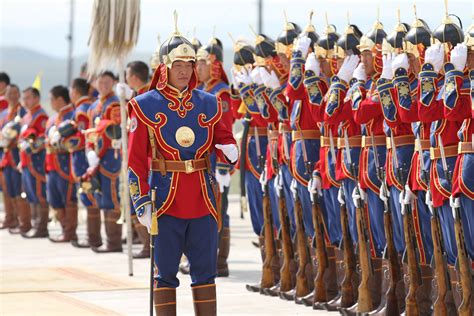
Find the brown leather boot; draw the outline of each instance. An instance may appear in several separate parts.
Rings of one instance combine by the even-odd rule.
[[[230,247],[230,228],[226,227],[224,227],[221,232],[220,237],[218,252],[217,259],[217,276],[220,277],[228,277],[229,275],[229,271],[228,266],[227,259],[229,255]]]
[[[18,221],[13,199],[15,198],[10,197],[7,192],[5,192],[7,189],[5,184],[3,187],[4,192],[3,193],[4,208],[5,214],[4,220],[0,225],[0,229],[5,229],[14,228],[18,226]]]
[[[387,303],[386,294],[390,285],[389,262],[387,259],[382,259],[382,274],[381,295],[380,304],[376,306],[374,303],[374,305],[376,308],[368,314],[373,316],[380,315],[385,315],[387,307]]]
[[[58,236],[49,238],[53,242],[61,243],[64,242],[70,242],[73,240],[77,240],[76,230],[77,228],[77,214],[78,212],[77,203],[68,203],[65,209],[58,209],[58,220],[59,220],[64,231]]]
[[[150,235],[148,232],[147,228],[141,224],[140,223],[136,217],[132,218],[132,222],[140,240],[143,245],[143,247],[141,251],[133,254],[133,258],[136,259],[146,258],[150,258]]]
[[[155,288],[153,293],[154,299],[155,312],[156,316],[176,316],[176,288]]]
[[[106,244],[99,247],[92,247],[92,250],[97,253],[122,252],[122,244],[121,240],[122,236],[122,224],[118,224],[116,223],[120,216],[120,210],[108,210],[104,210],[105,223],[105,227],[107,238]]]
[[[34,208],[36,212],[38,220],[37,222],[37,226],[26,233],[22,234],[23,237],[28,238],[45,238],[49,236],[47,227],[49,219],[49,209],[48,205],[44,205],[34,204]]]
[[[78,241],[79,240],[72,240],[71,242],[74,247],[81,248],[100,247],[102,244],[101,231],[100,233],[101,228],[101,224],[100,209],[93,207],[89,207],[87,210],[87,239]]]
[[[371,294],[372,302],[373,306],[379,306],[381,302],[382,294],[382,265],[383,259],[381,258],[376,258],[372,257],[371,260],[372,260],[373,274],[369,280],[369,287]]]
[[[324,273],[324,280],[326,287],[326,292],[327,302],[313,302],[313,309],[318,310],[326,309],[325,308],[326,303],[330,301],[337,300],[337,296],[339,292],[338,283],[338,279],[336,265],[337,265],[336,256],[335,246],[327,246],[327,251],[328,265]]]
[[[27,232],[32,228],[31,221],[31,212],[30,207],[26,199],[25,199],[20,196],[14,198],[13,203],[18,215],[19,225],[18,227],[9,229],[9,232],[13,234],[23,234]]]
[[[425,316],[433,314],[432,305],[431,294],[432,290],[433,272],[432,268],[429,265],[423,264],[420,265],[421,272],[422,284],[417,290],[416,297],[418,305],[418,309],[421,316]]]
[[[342,299],[340,291],[342,282],[343,282],[345,274],[344,267],[344,254],[342,250],[337,247],[334,247],[335,257],[336,270],[337,278],[336,276],[337,283],[337,287],[339,291],[338,295],[337,295],[332,299],[330,299],[325,305],[324,303],[324,308],[329,311],[337,311],[337,310],[339,306],[340,308]]]
[[[259,236],[259,240],[260,250],[262,262],[262,264],[265,260],[265,253],[264,242],[264,238],[263,236]],[[261,286],[260,282],[256,284],[248,284],[246,285],[246,289],[251,292],[260,292],[261,288]]]
[[[192,291],[193,299],[194,306],[195,316],[214,316],[217,314],[216,297],[216,284],[209,284],[207,285],[201,285],[192,287]]]

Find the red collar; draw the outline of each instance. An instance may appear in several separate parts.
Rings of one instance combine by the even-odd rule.
[[[40,110],[41,108],[41,106],[42,105],[38,104],[34,106],[30,109],[29,113],[30,112],[32,114],[33,114]]]
[[[78,107],[83,104],[86,103],[90,103],[91,101],[89,97],[87,96],[83,96],[79,98],[76,103],[75,106]]]

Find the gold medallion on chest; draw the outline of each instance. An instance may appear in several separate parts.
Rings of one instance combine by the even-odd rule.
[[[179,145],[183,147],[188,147],[192,146],[195,140],[195,135],[192,129],[186,126],[181,126],[183,127],[178,128],[175,135],[176,140]]]

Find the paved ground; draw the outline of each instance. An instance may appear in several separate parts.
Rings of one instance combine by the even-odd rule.
[[[134,277],[128,277],[126,253],[110,254],[96,254],[87,249],[77,249],[68,244],[54,244],[45,239],[29,240],[0,231],[0,266],[1,272],[0,293],[0,315],[146,315],[148,311],[148,282],[149,260],[133,260]],[[255,237],[252,232],[248,212],[243,220],[239,218],[239,205],[235,197],[230,203],[231,227],[231,249],[229,261],[231,277],[217,279],[218,297],[218,315],[322,315],[327,313],[314,311],[309,308],[275,298],[267,297],[246,291],[245,284],[257,282],[260,268],[259,251],[250,243]],[[181,285],[178,289],[178,315],[193,315],[191,294],[189,286],[190,281],[188,276],[180,275]],[[83,236],[85,232],[84,224],[85,214],[82,210],[80,217],[79,235]],[[50,223],[50,231],[54,234],[59,229]]]

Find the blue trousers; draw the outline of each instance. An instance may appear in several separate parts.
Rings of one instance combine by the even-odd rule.
[[[352,193],[355,187],[355,181],[347,178],[342,180],[344,184],[344,191],[346,207],[348,214],[348,220],[351,237],[354,244],[356,244],[358,240],[357,228],[356,217],[356,210],[355,205],[352,198]]]
[[[446,200],[442,206],[438,208],[438,212],[439,216],[441,229],[448,263],[453,265],[455,263],[457,255],[457,250],[454,229],[454,219],[450,205],[449,200]]]
[[[271,211],[272,209],[272,215],[274,226],[274,227],[277,231],[281,228],[280,227],[279,206],[279,198],[278,198],[274,184],[275,180],[275,177],[274,177],[268,181],[268,189],[270,201]],[[263,214],[262,216],[262,226],[263,224]]]
[[[474,260],[474,200],[471,199],[464,195],[460,195],[461,205],[461,218],[463,225],[463,229],[466,248],[469,255],[472,260]]]
[[[302,209],[303,221],[305,232],[308,237],[313,237],[315,233],[313,221],[312,216],[312,205],[311,201],[310,194],[306,186],[298,182],[297,185],[298,196],[301,203]]]
[[[425,191],[417,191],[417,204],[418,220],[418,224],[420,227],[421,236],[425,258],[425,262],[430,263],[432,258],[433,252],[433,243],[431,229],[431,214],[429,209],[425,203],[426,193]]]
[[[340,204],[337,199],[338,192],[339,188],[331,186],[329,189],[323,190],[323,206],[326,212],[326,219],[325,219],[327,231],[331,244],[335,245],[339,245],[342,238],[342,232],[340,216]]]
[[[230,219],[228,213],[228,196],[230,188],[231,187],[224,187],[224,192],[222,192],[221,197],[221,211],[222,221],[223,227],[228,228],[230,227]]]
[[[65,208],[67,203],[76,203],[77,201],[76,190],[75,183],[71,183],[67,180],[63,178],[55,171],[52,171],[47,174],[47,180],[46,184],[47,192],[47,200],[52,208],[61,209]]]
[[[255,234],[259,236],[263,226],[263,195],[261,185],[258,179],[252,174],[250,170],[245,170],[246,173],[245,178],[245,183],[247,196],[248,206],[249,211],[253,230]]]
[[[22,181],[25,192],[27,194],[27,198],[28,202],[33,204],[46,203],[46,183],[37,178],[32,174],[28,168],[23,168],[22,175]]]
[[[382,201],[376,193],[369,189],[367,191],[366,189],[369,214],[370,230],[375,251],[377,256],[381,256],[386,245],[386,240],[384,230],[383,213],[384,215],[384,206]]]
[[[283,191],[286,202],[286,208],[287,208],[290,225],[291,236],[294,236],[296,231],[296,227],[294,211],[294,202],[293,195],[291,191],[291,183],[293,178],[287,165],[280,165],[281,171],[283,178]]]
[[[392,213],[392,224],[393,236],[395,247],[398,253],[403,253],[405,248],[404,233],[403,217],[401,213],[401,205],[399,199],[401,193],[394,185],[389,187],[390,196],[389,201]]]
[[[8,194],[9,197],[15,197],[20,196],[21,192],[22,192],[21,187],[21,173],[19,172],[15,169],[9,166],[8,166],[4,168],[3,172],[3,176],[5,180],[6,185],[6,189],[4,189],[4,193]]]
[[[158,270],[158,274],[155,278],[156,282],[156,287],[166,287],[175,288],[179,286],[179,281],[176,276],[178,272],[180,260],[183,252],[189,260],[190,266],[190,274],[192,282],[192,286],[208,284],[214,284],[216,275],[217,263],[217,243],[218,237],[217,224],[214,218],[210,215],[194,219],[181,219],[166,215],[159,216],[158,222],[159,232],[154,238],[155,247],[154,254],[155,263]]]

